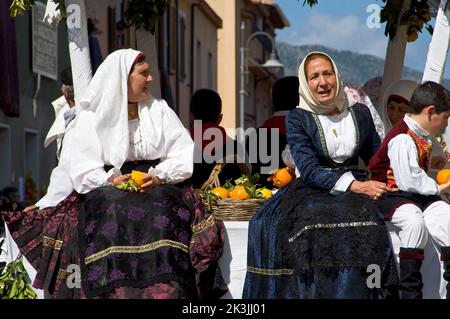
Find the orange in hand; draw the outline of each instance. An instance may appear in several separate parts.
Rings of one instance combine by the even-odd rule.
[[[450,179],[450,169],[443,169],[439,171],[438,172],[436,176],[436,180],[439,185],[446,184]]]
[[[210,192],[217,196],[221,198],[221,199],[228,198],[230,197],[228,192],[227,189],[226,189],[222,187],[216,187]]]
[[[272,177],[272,179],[273,185],[279,188],[285,187],[287,185],[292,182],[295,178],[291,172],[288,168],[280,168]]]
[[[143,183],[143,179],[146,174],[147,173],[139,171],[133,170],[132,169],[131,176],[131,177],[136,184],[137,184],[140,188]]]
[[[230,193],[230,197],[234,199],[239,199],[244,200],[249,198],[250,196],[246,191],[244,187],[245,186],[240,185],[235,187],[234,187],[232,191]]]

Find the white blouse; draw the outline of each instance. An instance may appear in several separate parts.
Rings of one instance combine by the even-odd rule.
[[[388,155],[395,178],[396,183],[400,190],[425,195],[437,195],[441,193],[435,180],[428,176],[426,172],[419,166],[418,159],[418,153],[416,144],[410,136],[406,134],[399,134],[390,141],[388,145]],[[431,135],[409,116],[405,115],[404,120],[409,128],[418,136],[429,143],[432,147],[434,139]]]
[[[328,153],[332,160],[338,163],[342,163],[349,158],[352,157],[356,149],[356,129],[351,112],[347,109],[336,115],[318,115],[324,134]],[[336,183],[330,193],[336,195],[347,191],[348,188],[355,179],[351,172],[345,172]],[[288,146],[288,144],[282,154],[282,158],[285,164],[290,167],[295,167],[297,177],[301,176],[300,175],[296,167]]]
[[[329,155],[332,160],[338,163],[342,163],[349,158],[352,157],[356,149],[357,144],[356,137],[356,129],[354,121],[350,111],[347,109],[336,115],[318,115],[324,133],[327,146],[327,150]],[[330,193],[336,195],[347,191],[348,188],[355,179],[352,172],[345,172],[339,179],[334,186]]]
[[[325,137],[328,153],[332,160],[338,163],[342,163],[349,158],[352,157],[356,148],[356,128],[350,111],[347,109],[340,113],[335,115],[318,115]]]
[[[140,126],[140,122],[138,118],[128,121],[129,131],[129,149],[127,159],[129,161],[144,160],[146,155],[145,150],[145,145],[143,142],[144,137]]]
[[[63,142],[61,158],[58,166],[53,170],[47,194],[35,205],[42,208],[54,206],[66,197],[74,190],[83,194],[106,184],[109,177],[116,177],[122,174],[119,168],[113,168],[107,172],[104,169],[104,165],[110,165],[104,158],[95,128],[96,124],[95,113],[88,111],[82,111],[77,116],[78,125],[80,129],[72,130],[74,120],[68,127]],[[129,147],[127,161],[160,159],[160,163],[147,171],[156,175],[165,183],[177,183],[183,181],[191,176],[193,171],[193,160],[194,144],[188,132],[184,127],[175,113],[164,103],[159,103],[161,120],[157,123],[163,127],[156,130],[161,131],[162,135],[158,142],[154,142],[156,129],[146,128],[145,132],[150,132],[145,135],[138,119],[129,121]],[[88,139],[90,143],[83,143]]]

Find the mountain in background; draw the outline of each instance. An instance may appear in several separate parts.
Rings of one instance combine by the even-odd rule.
[[[362,86],[367,81],[375,77],[382,75],[384,70],[384,59],[372,55],[356,53],[351,51],[340,51],[319,45],[310,45],[294,46],[280,41],[277,45],[277,49],[280,61],[285,65],[285,75],[297,75],[297,67],[300,61],[311,51],[322,51],[330,55],[335,60],[342,78],[344,82]],[[422,78],[422,72],[413,69],[408,67],[404,67],[403,72],[403,79],[409,79],[420,83]],[[448,89],[450,89],[450,80],[445,79],[442,84]]]

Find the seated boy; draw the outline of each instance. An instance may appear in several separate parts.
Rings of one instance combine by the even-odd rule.
[[[378,204],[385,216],[398,230],[398,234],[401,241],[400,256],[400,284],[399,289],[401,298],[422,298],[422,289],[423,285],[420,270],[424,256],[424,248],[429,234],[441,251],[441,259],[444,263],[444,279],[450,282],[450,205],[443,201],[439,195],[449,189],[450,183],[439,185],[427,175],[432,144],[435,136],[439,134],[447,126],[450,113],[450,99],[448,91],[439,84],[432,82],[426,82],[415,88],[410,104],[412,113],[407,115],[394,126],[384,140],[380,148],[370,161],[369,166],[372,175],[372,179],[387,183],[392,190],[381,197]],[[447,298],[450,298],[450,284],[447,282]]]
[[[224,166],[218,177],[222,186],[228,179],[237,179],[242,175],[239,167],[235,160],[235,155],[239,154],[236,141],[229,137],[224,129],[220,124],[222,117],[222,101],[218,93],[209,89],[200,89],[193,94],[190,103],[190,109],[194,125],[190,130],[191,137],[193,138],[195,146],[194,167],[192,177],[188,180],[195,188],[199,188],[208,180],[215,165],[224,162],[229,164]]]

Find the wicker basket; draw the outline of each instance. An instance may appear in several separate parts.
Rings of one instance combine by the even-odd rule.
[[[245,200],[228,198],[220,199],[218,201],[209,203],[205,200],[203,201],[205,205],[207,205],[215,217],[216,219],[224,221],[249,221],[258,209],[264,204],[267,199],[255,199],[253,198]],[[213,169],[209,178],[201,187],[201,191],[204,192],[208,186],[219,187],[221,186],[218,176],[222,170],[226,163],[218,163]],[[238,163],[241,173],[248,176],[250,175],[248,168],[245,164]]]

